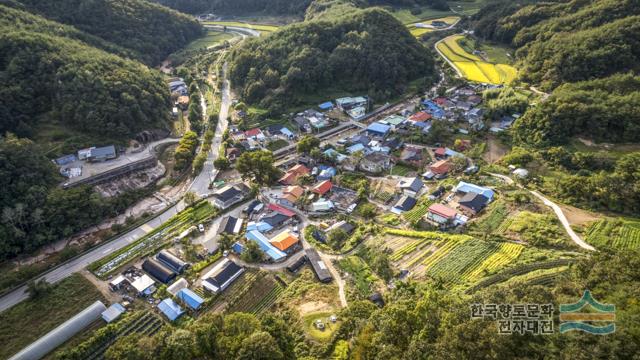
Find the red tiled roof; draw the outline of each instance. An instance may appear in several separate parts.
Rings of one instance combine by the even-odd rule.
[[[439,97],[433,100],[439,105],[443,105],[447,100],[447,98],[443,97]]]
[[[434,151],[436,155],[440,156],[444,156],[446,152],[446,149],[442,147],[441,147],[439,148],[438,148]]]
[[[313,187],[312,192],[317,193],[321,195],[323,195],[328,192],[332,188],[332,184],[330,180],[325,180]]]
[[[257,136],[257,135],[262,133],[261,129],[257,128],[252,128],[254,129],[250,129],[244,132],[245,136],[250,137]]]
[[[449,161],[445,160],[440,160],[433,164],[429,167],[431,172],[435,174],[443,174],[447,173],[450,169],[450,165]]]
[[[441,204],[434,204],[429,207],[428,211],[430,212],[449,219],[450,218],[454,218],[456,214],[457,214],[455,210],[451,208]]]
[[[291,217],[295,215],[296,214],[292,211],[287,209],[280,205],[271,203],[267,207],[269,210],[277,212],[288,217]]]
[[[296,173],[299,175],[309,174],[310,172],[310,170],[308,168],[301,164],[297,164],[287,171],[290,172]]]
[[[416,122],[423,122],[428,120],[432,117],[429,113],[422,111],[419,112],[410,116],[408,120]]]

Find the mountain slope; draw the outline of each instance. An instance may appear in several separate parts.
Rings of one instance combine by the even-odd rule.
[[[264,38],[252,39],[233,51],[230,72],[231,81],[241,89],[247,102],[275,109],[292,105],[308,95],[324,92],[328,89],[355,92],[369,92],[377,101],[401,93],[410,81],[433,74],[433,61],[428,50],[421,46],[402,25],[387,12],[379,9],[355,10],[349,15],[332,20],[315,20],[287,26]]]
[[[136,58],[150,65],[154,65],[162,61],[169,54],[181,48],[189,42],[202,34],[202,28],[196,21],[182,14],[168,8],[142,0],[94,0],[90,1],[80,0],[19,0],[22,5],[29,11],[55,21],[73,26],[82,31],[96,36],[130,50]]]

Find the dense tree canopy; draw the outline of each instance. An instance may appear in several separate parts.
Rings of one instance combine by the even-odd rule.
[[[473,17],[472,22],[477,35],[484,38],[505,42],[518,48],[516,56],[521,66],[521,76],[523,80],[539,84],[544,88],[550,90],[566,82],[573,82],[608,76],[620,72],[637,71],[640,58],[638,47],[640,40],[640,7],[636,0],[599,0],[591,1],[573,0],[567,1],[536,2],[532,1],[519,2],[503,1],[488,6]]]
[[[354,92],[367,92],[378,100],[402,93],[409,81],[433,74],[433,61],[427,49],[423,48],[407,30],[387,12],[379,9],[357,11],[334,20],[315,20],[287,26],[265,38],[252,39],[233,51],[230,75],[232,83],[241,88],[242,93],[247,102],[277,109],[292,105],[307,95],[324,91],[328,88]]]
[[[158,64],[171,53],[181,48],[189,42],[202,34],[202,28],[196,21],[182,14],[164,7],[142,0],[96,0],[92,1],[76,0],[19,0],[29,11],[58,22],[70,25],[82,31],[96,36],[130,50],[136,58],[150,65]]]
[[[582,135],[600,142],[635,142],[640,141],[640,114],[638,110],[640,106],[640,77],[629,75],[616,75],[608,78],[563,85],[555,90],[547,100],[526,112],[524,116],[515,122],[515,140],[539,146],[562,143],[572,136]]]
[[[106,217],[115,215],[130,203],[131,198],[103,199],[89,187],[79,187],[68,190],[58,189],[57,185],[60,180],[53,165],[43,154],[39,146],[26,139],[21,139],[10,134],[0,140],[0,186],[3,190],[0,194],[0,260],[34,250],[43,245],[67,236],[96,223]]]

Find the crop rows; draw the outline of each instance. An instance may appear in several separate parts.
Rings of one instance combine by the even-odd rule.
[[[421,265],[424,265],[427,270],[432,266],[439,260],[447,255],[451,251],[456,247],[464,241],[457,241],[452,239],[452,240],[439,242],[440,245],[444,242],[444,245],[441,247],[424,261]]]
[[[552,261],[533,263],[517,266],[486,278],[467,290],[466,292],[470,294],[480,289],[505,281],[512,277],[525,274],[534,271],[544,269],[549,269],[569,265],[575,261],[572,259],[557,259]]]
[[[426,215],[428,211],[429,206],[434,202],[432,201],[419,201],[421,202],[417,205],[411,210],[403,214],[406,221],[412,222],[420,219]]]
[[[163,321],[154,314],[147,311],[136,314],[122,322],[119,326],[115,334],[103,340],[99,344],[95,344],[90,350],[86,351],[84,356],[87,360],[102,359],[104,358],[104,354],[108,348],[120,338],[134,334],[141,334],[150,336],[156,333],[163,324]]]
[[[602,219],[592,224],[587,230],[586,237],[587,242],[596,245],[605,245],[620,249],[635,249],[640,248],[640,222],[634,221]]]
[[[492,233],[494,231],[499,228],[504,221],[508,213],[507,209],[503,202],[499,201],[494,204],[491,209],[488,215],[481,221],[480,226],[482,230],[488,233]]]
[[[394,252],[389,258],[392,261],[397,261],[399,260],[406,255],[414,251],[419,245],[423,243],[423,241],[419,240],[413,240],[404,246],[395,251]]]
[[[508,243],[502,243],[499,247],[498,251],[494,253],[483,261],[479,266],[470,269],[461,277],[465,280],[473,281],[480,278],[484,274],[493,272],[498,269],[501,268],[515,260],[521,253],[524,247],[523,245]]]
[[[282,293],[284,291],[282,287],[278,285],[275,285],[270,292],[265,295],[259,303],[255,305],[251,311],[251,313],[255,314],[259,314],[268,309],[275,303],[278,298]]]
[[[498,246],[494,243],[477,240],[473,241],[467,241],[462,243],[449,251],[447,255],[431,265],[427,273],[433,277],[441,278],[448,282],[452,282],[460,278],[470,269],[474,268],[497,250]]]

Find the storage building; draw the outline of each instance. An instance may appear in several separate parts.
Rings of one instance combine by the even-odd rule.
[[[246,270],[227,258],[225,258],[215,265],[211,270],[201,277],[202,281],[202,286],[207,290],[216,294],[223,291]]]
[[[156,260],[152,259],[146,259],[142,266],[142,269],[159,281],[165,284],[169,283],[172,280],[176,277],[176,273],[170,269],[166,267],[161,263]]]
[[[327,283],[331,281],[332,277],[330,273],[326,264],[322,260],[316,250],[312,248],[305,250],[307,258],[309,260],[313,270],[320,282]]]
[[[162,250],[156,256],[157,260],[175,272],[181,274],[188,267],[188,263],[184,262],[179,258],[166,250]]]

